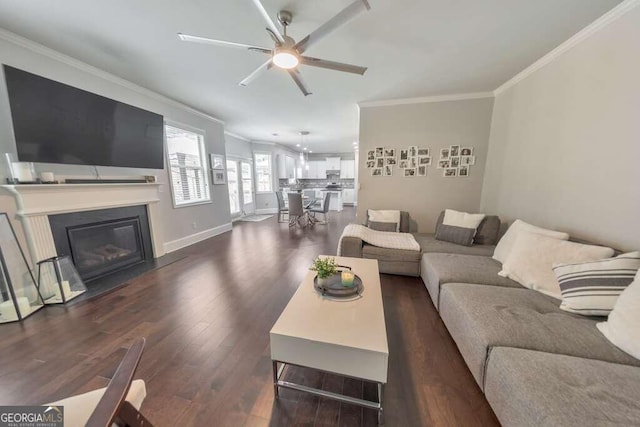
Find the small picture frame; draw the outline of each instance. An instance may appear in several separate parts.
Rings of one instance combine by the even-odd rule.
[[[377,157],[379,158],[376,158],[376,168],[383,168],[385,165],[385,158],[381,157]]]
[[[440,160],[448,160],[450,155],[450,149],[448,148],[442,148],[440,151]]]
[[[468,177],[469,175],[469,166],[460,166],[458,170],[458,176],[463,177]]]
[[[417,168],[408,168],[404,170],[404,177],[415,177],[417,172],[416,169]]]
[[[225,164],[224,155],[214,154],[210,154],[210,157],[211,169],[216,170],[224,170],[225,168]]]
[[[475,165],[476,161],[476,157],[475,155],[471,155],[470,157],[469,155],[469,163],[467,164],[471,165]]]
[[[409,156],[409,150],[405,149],[401,149],[400,152],[400,160],[408,160]]]
[[[463,147],[462,149],[461,147],[460,154],[462,156],[472,156],[473,154],[473,147]]]
[[[373,168],[371,174],[373,176],[383,176],[383,169],[381,168]]]
[[[443,171],[443,176],[446,177],[456,177],[458,173],[458,168],[445,168]]]
[[[421,166],[427,166],[431,164],[431,157],[425,156],[419,156],[418,159],[418,165]]]
[[[404,169],[408,168],[409,167],[409,163],[408,160],[400,160],[399,163],[399,168]]]
[[[385,148],[385,149],[384,153],[385,157],[394,157],[396,156],[395,151],[396,151],[395,148]]]
[[[416,168],[418,165],[417,157],[411,157],[409,160],[409,168]]]
[[[382,147],[376,147],[375,150],[375,157],[378,158],[384,157],[384,148]]]
[[[443,169],[450,168],[450,161],[448,160],[439,160],[437,168],[439,169]]]
[[[419,147],[417,156],[429,156],[430,154],[430,149],[428,148],[420,148]]]
[[[460,146],[458,145],[453,145],[451,146],[450,147],[450,151],[449,155],[452,157],[456,157],[460,155]]]
[[[417,171],[417,175],[420,176],[427,176],[427,166],[423,165],[419,166],[418,165]]]
[[[375,160],[367,160],[366,162],[366,166],[369,170],[370,169],[374,168],[376,163]]]
[[[221,185],[226,184],[226,175],[224,170],[214,169],[213,171],[212,169],[213,180],[213,184],[216,185]]]
[[[370,161],[375,160],[375,150],[368,150],[367,153],[367,161]]]
[[[409,146],[408,149],[409,153],[409,157],[416,157],[418,154],[418,147],[416,146]]]
[[[387,166],[393,166],[397,164],[397,160],[396,157],[388,157],[384,159],[386,160],[385,161]]]
[[[460,166],[466,166],[470,165],[471,158],[470,160],[470,157],[472,156],[460,156]]]
[[[460,165],[460,157],[458,156],[454,157],[450,157],[451,168],[459,167]]]
[[[393,167],[388,165],[384,167],[384,176],[392,176],[393,171]]]

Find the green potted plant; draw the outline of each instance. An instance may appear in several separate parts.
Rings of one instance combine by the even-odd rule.
[[[338,273],[335,258],[328,257],[326,258],[318,258],[314,261],[312,266],[310,270],[317,272],[317,281],[319,286],[326,286],[329,282],[329,278],[330,278]]]

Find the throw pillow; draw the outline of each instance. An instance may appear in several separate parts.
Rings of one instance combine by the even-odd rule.
[[[381,222],[369,221],[368,223],[368,227],[373,230],[379,231],[392,232],[396,232],[397,227],[397,223],[391,223]]]
[[[483,220],[478,227],[475,235],[473,241],[474,244],[485,245],[495,245],[497,240],[500,227],[500,220],[498,216],[492,216],[486,216]]]
[[[556,264],[563,264],[587,262],[611,257],[615,251],[610,248],[565,241],[535,233],[522,231],[518,236],[514,245],[502,267],[501,276],[510,278],[526,287],[551,296],[558,299],[562,298],[559,285],[555,277],[552,267]]]
[[[472,214],[446,209],[443,216],[441,213],[442,223],[437,225],[435,239],[439,240],[467,246],[472,245],[474,236],[479,225],[483,220],[485,216],[484,214]]]
[[[470,246],[473,244],[474,236],[476,230],[471,228],[466,228],[462,227],[452,226],[442,224],[436,231],[435,238],[437,240],[445,241],[457,244],[466,246]]]
[[[501,238],[496,247],[492,258],[494,259],[504,264],[504,263],[512,249],[520,232],[527,231],[555,238],[561,240],[568,240],[569,236],[567,233],[550,230],[532,225],[520,220],[516,220],[509,228],[502,238]]]
[[[474,229],[472,230],[476,230],[486,215],[482,214],[473,214],[462,212],[457,211],[449,209],[445,209],[445,212],[443,220],[443,225],[453,226]]]
[[[597,327],[610,342],[623,351],[640,360],[640,270],[635,276],[634,281],[622,292],[617,301],[606,322],[597,323]]]
[[[611,312],[619,296],[632,282],[637,272],[640,268],[640,252],[632,252],[615,257],[586,263],[553,266],[554,272],[559,284],[562,295],[562,302],[560,308],[566,311],[585,315],[606,316]]]
[[[367,225],[373,222],[384,223],[391,223],[396,225],[392,231],[399,231],[400,221],[400,210],[373,210],[369,209],[367,212]]]

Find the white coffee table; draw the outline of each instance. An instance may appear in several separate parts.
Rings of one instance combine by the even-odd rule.
[[[383,403],[384,387],[387,381],[388,348],[380,281],[377,261],[358,258],[335,257],[337,264],[351,267],[352,271],[362,279],[364,288],[361,298],[349,301],[343,301],[333,298],[321,296],[314,288],[315,272],[309,272],[270,331],[271,356],[273,363],[273,375],[275,398],[280,387],[288,388],[377,410],[379,423],[383,423]],[[295,365],[374,382],[378,384],[378,402],[351,397],[281,380],[282,373],[287,365]]]

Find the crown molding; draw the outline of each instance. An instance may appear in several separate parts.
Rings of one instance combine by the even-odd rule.
[[[173,99],[143,87],[110,73],[52,49],[4,29],[0,28],[0,39],[26,49],[87,73],[123,87],[131,90],[137,93],[162,102],[205,119],[225,125],[223,121],[210,115]]]
[[[251,143],[254,142],[249,139],[245,137],[235,133],[226,130],[225,129],[224,134],[240,140]]]
[[[493,92],[474,92],[476,93],[453,94],[412,98],[396,99],[361,102],[356,105],[360,108],[391,106],[410,104],[429,103],[453,101],[469,100],[474,99],[490,98],[494,96]]]
[[[557,59],[570,49],[584,41],[636,7],[640,5],[640,0],[625,0],[609,11],[548,53],[494,90],[494,95],[497,96],[503,92],[534,73],[538,70]]]

